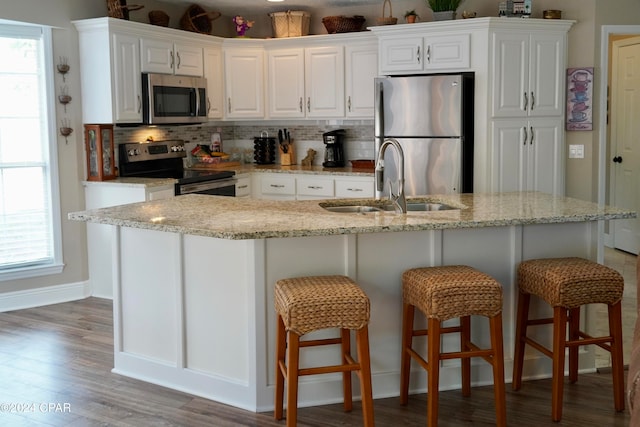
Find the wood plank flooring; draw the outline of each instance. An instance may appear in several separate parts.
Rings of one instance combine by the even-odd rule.
[[[84,300],[0,314],[0,425],[9,426],[285,426],[285,421],[276,422],[270,413],[257,414],[114,374],[110,372],[113,361],[111,300],[89,298]],[[616,413],[613,408],[610,374],[582,374],[576,384],[565,383],[564,421],[557,423],[550,422],[550,380],[527,381],[517,394],[507,385],[508,425],[521,427],[564,426],[627,426],[629,422],[628,412]],[[471,397],[463,399],[459,391],[442,392],[440,399],[440,426],[494,426],[494,412],[492,387],[473,388]],[[400,406],[397,398],[379,399],[374,402],[376,426],[424,426],[426,422],[426,398],[425,394],[412,396],[407,406]],[[299,409],[298,426],[329,427],[363,425],[359,402],[355,402],[353,413],[344,413],[340,404]]]

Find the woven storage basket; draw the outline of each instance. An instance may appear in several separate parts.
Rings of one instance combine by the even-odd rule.
[[[305,36],[309,34],[310,16],[309,12],[299,11],[288,11],[284,12],[277,12],[268,14],[272,20],[272,24],[274,37],[279,38]]]
[[[205,34],[210,34],[212,29],[211,21],[215,20],[221,16],[221,12],[206,12],[201,6],[194,4],[189,6],[183,15],[180,21],[180,28],[187,31],[195,32]]]
[[[340,33],[357,32],[361,31],[363,25],[366,20],[362,15],[356,15],[352,17],[340,16],[332,16],[324,17],[322,21],[329,34]]]
[[[161,10],[153,10],[148,13],[149,19],[150,24],[164,27],[168,27],[170,19],[168,14]]]
[[[145,6],[141,5],[127,5],[125,0],[107,0],[107,5],[108,13],[108,17],[129,20],[129,11],[141,10]]]
[[[397,22],[397,18],[392,16],[392,8],[390,0],[384,0],[382,11],[383,16],[377,19],[378,25],[395,25]],[[387,3],[389,6],[389,15],[388,18],[385,14],[386,7]]]

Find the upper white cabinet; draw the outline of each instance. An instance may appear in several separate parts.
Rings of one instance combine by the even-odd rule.
[[[493,65],[492,63],[493,97],[493,117],[553,116],[564,114],[565,65],[566,48],[565,43],[565,35],[561,33],[519,33],[499,30],[493,33],[492,37]]]
[[[372,118],[374,115],[374,80],[377,76],[378,50],[378,46],[374,41],[363,44],[347,44],[345,47],[345,84],[346,108],[345,115],[350,118]]]
[[[264,97],[264,49],[257,47],[245,47],[233,46],[224,48],[224,66],[226,97],[225,117],[231,119],[249,119],[264,118],[265,114]]]
[[[224,100],[223,55],[221,46],[215,46],[204,48],[204,76],[207,81],[207,106],[208,112],[207,117],[211,119],[222,119],[224,115]]]
[[[142,72],[149,72],[192,76],[203,77],[203,48],[196,45],[179,44],[171,41],[157,38],[141,38],[141,66]]]
[[[267,54],[268,58],[268,80],[267,89],[268,93],[269,117],[274,118],[304,118],[306,110],[304,53],[304,48],[290,48],[269,50]]]
[[[305,82],[306,104],[306,115],[311,118],[334,117],[343,117],[345,111],[344,98],[344,56],[343,45],[337,46],[315,47],[305,49]]]
[[[445,70],[467,70],[470,66],[470,33],[461,33],[442,35],[435,34],[421,35],[393,35],[381,38],[379,43],[380,55],[380,72],[385,75],[400,74],[408,72],[433,72]]]
[[[137,37],[119,33],[112,33],[113,58],[112,62],[113,68],[111,75],[111,81],[112,85],[111,94],[113,101],[111,115],[115,123],[137,123],[142,121],[142,104],[141,71],[139,57],[140,51]],[[85,105],[93,102],[83,102],[83,122],[95,123],[91,118],[94,113],[98,117],[103,114],[98,107],[95,112],[93,106],[87,105],[85,110]],[[105,117],[109,116],[108,112],[104,110]],[[105,76],[103,80],[109,80],[109,76]],[[92,97],[89,101],[98,102]],[[86,110],[88,117],[84,115]]]

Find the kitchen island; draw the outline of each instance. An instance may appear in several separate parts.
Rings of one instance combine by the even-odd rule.
[[[449,205],[457,209],[399,214],[391,212],[343,213],[329,212],[320,205],[348,205],[362,200],[273,201],[193,195],[68,214],[70,219],[112,225],[114,289],[114,372],[190,393],[252,411],[265,411],[273,409],[275,314],[273,307],[273,285],[277,279],[304,275],[345,274],[357,281],[371,299],[370,345],[374,399],[398,395],[401,317],[401,273],[408,268],[448,264],[468,264],[495,277],[504,287],[504,314],[505,373],[508,381],[511,377],[516,295],[514,270],[521,260],[539,257],[578,256],[601,261],[602,244],[598,226],[604,221],[636,217],[634,212],[536,192],[452,195],[427,197],[425,201]],[[307,406],[342,401],[341,375],[301,378],[299,406]],[[550,361],[531,350],[525,358],[525,376],[529,378],[550,376]],[[444,361],[439,380],[443,390],[460,387],[458,361]],[[301,356],[301,365],[336,362],[336,352],[326,349],[307,349]],[[474,385],[492,384],[491,369],[487,363],[474,364]],[[411,379],[411,392],[425,392],[426,376],[416,368]],[[580,370],[595,370],[593,348],[586,348],[580,359]],[[473,337],[481,344],[488,344],[488,326],[479,321]],[[444,349],[457,348],[457,337],[444,338]],[[538,339],[548,344],[551,332],[540,329]],[[593,319],[587,309],[583,320],[588,329]],[[532,305],[533,310],[546,315],[548,307]],[[312,334],[319,337],[333,332],[323,331]]]

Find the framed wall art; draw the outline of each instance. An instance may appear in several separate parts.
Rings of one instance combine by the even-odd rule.
[[[593,85],[593,67],[586,67],[584,68],[571,68],[567,69],[567,94],[566,117],[566,131],[591,131],[593,128],[593,114],[592,107]]]

